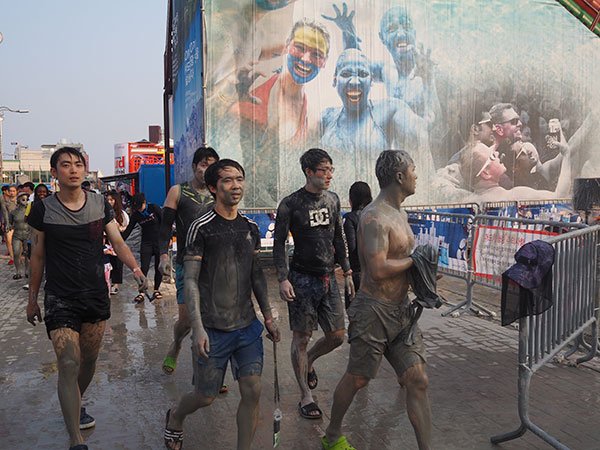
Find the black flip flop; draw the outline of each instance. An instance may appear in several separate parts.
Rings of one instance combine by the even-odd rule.
[[[303,418],[311,420],[317,420],[322,418],[322,412],[316,403],[312,402],[302,407],[300,401],[298,404],[300,414]],[[315,411],[319,411],[317,415],[310,414]]]
[[[169,409],[166,414],[166,420],[164,432],[164,441],[167,448],[174,449],[178,450],[183,448],[183,430],[177,430],[169,429],[168,426],[170,415],[171,410]]]
[[[311,372],[308,373],[307,378],[307,384],[310,389],[313,390],[318,386],[318,377],[314,368],[313,368]]]

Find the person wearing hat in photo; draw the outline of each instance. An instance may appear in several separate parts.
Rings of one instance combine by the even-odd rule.
[[[18,192],[17,197],[17,207],[9,213],[9,221],[10,227],[13,231],[12,241],[14,258],[14,265],[16,273],[13,277],[14,281],[28,276],[28,248],[27,244],[30,234],[30,228],[26,221],[26,212],[28,203],[29,195],[27,191],[23,190]]]
[[[524,244],[514,255],[516,263],[502,274],[501,321],[503,327],[522,317],[541,314],[553,305],[552,278],[552,268],[555,257],[555,251],[553,245],[541,240],[537,240]]]

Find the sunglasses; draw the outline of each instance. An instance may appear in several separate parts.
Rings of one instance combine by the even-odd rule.
[[[494,151],[495,152],[491,152],[486,161],[482,167],[476,175],[476,178],[480,176],[482,173],[493,161],[502,159],[499,156],[498,152]]]
[[[507,121],[502,122],[502,124],[509,123],[514,126],[515,126],[519,123],[520,119],[521,118],[517,117],[512,119],[511,119]]]

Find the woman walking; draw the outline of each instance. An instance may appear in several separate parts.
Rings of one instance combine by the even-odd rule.
[[[160,257],[159,244],[159,233],[162,216],[161,208],[155,204],[147,204],[144,193],[137,193],[133,196],[132,203],[132,212],[129,224],[122,234],[123,239],[127,239],[137,224],[141,226],[142,232],[140,248],[140,267],[145,277],[148,273],[151,259],[154,257],[154,292],[150,300],[159,299],[163,297],[159,290],[162,279],[162,275],[159,270]],[[144,300],[144,295],[140,293],[133,299],[137,303],[142,303]]]
[[[107,201],[114,211],[115,219],[117,222],[119,230],[122,234],[126,229],[130,222],[128,214],[123,210],[121,196],[115,189],[107,193]],[[114,295],[119,292],[119,288],[123,281],[123,264],[119,258],[115,255],[109,254],[109,261],[112,268],[110,276],[110,283],[111,285],[110,294]]]

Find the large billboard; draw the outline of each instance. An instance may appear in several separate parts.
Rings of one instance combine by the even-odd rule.
[[[404,149],[412,156],[418,173],[417,192],[410,200],[412,204],[562,198],[569,197],[573,178],[600,176],[600,161],[594,154],[598,133],[597,91],[592,83],[599,78],[600,40],[559,4],[541,0],[429,0],[356,0],[352,1],[276,0],[224,0],[205,2],[206,46],[205,74],[206,139],[222,156],[240,160],[247,172],[245,207],[273,207],[284,196],[301,187],[304,181],[298,157],[311,146],[327,149],[336,168],[332,188],[347,206],[348,189],[355,180],[367,181],[376,193],[375,160],[384,149]],[[175,102],[176,178],[179,183],[191,175],[190,156],[201,141],[201,63],[196,57],[201,38],[198,1],[176,1],[174,21],[176,53]]]
[[[203,58],[203,46],[201,1],[197,0],[172,0],[172,60],[171,67],[173,84],[172,121],[172,138],[174,142],[175,168],[175,178],[178,183],[188,179],[191,173],[191,165],[193,153],[203,142],[204,135],[203,124],[204,107],[203,102],[202,76]]]

